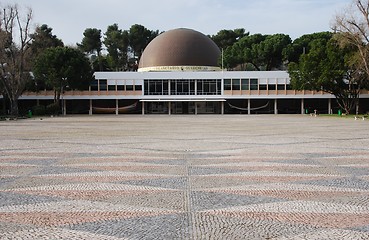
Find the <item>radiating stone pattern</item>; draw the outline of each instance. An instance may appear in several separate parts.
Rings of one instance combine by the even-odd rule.
[[[250,239],[369,239],[369,121],[356,121],[348,119],[314,118],[303,116],[200,116],[105,116],[34,119],[0,122],[0,239]]]

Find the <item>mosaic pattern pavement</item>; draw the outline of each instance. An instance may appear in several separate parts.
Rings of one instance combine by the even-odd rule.
[[[0,122],[0,239],[230,239],[369,239],[369,121],[301,116],[108,116],[32,119]]]

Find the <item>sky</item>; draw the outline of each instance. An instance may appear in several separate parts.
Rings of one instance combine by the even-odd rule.
[[[83,33],[86,28],[94,28],[101,29],[103,34],[109,25],[117,23],[120,29],[127,30],[134,24],[140,24],[151,30],[165,31],[177,28],[188,28],[196,30],[208,35],[214,35],[222,29],[230,29],[243,28],[251,34],[259,33],[266,34],[284,33],[295,39],[303,35],[323,31],[330,31],[334,15],[341,13],[353,0],[135,0],[15,0],[0,0],[0,6],[17,3],[21,9],[31,8],[33,12],[33,24],[38,25],[46,24],[53,29],[53,33],[67,45],[75,45],[82,41]]]

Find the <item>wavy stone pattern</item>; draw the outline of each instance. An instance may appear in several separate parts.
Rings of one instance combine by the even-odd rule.
[[[11,122],[0,122],[0,239],[228,239],[369,239],[369,122],[327,118],[312,118],[305,116],[111,116],[76,117],[32,119]]]

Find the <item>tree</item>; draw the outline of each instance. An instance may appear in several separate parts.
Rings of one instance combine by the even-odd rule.
[[[85,52],[91,54],[97,54],[97,59],[99,63],[99,70],[102,71],[103,69],[101,58],[102,45],[101,36],[101,30],[94,28],[87,28],[84,32],[83,34],[84,36],[82,40],[81,44],[77,44],[83,52]]]
[[[34,34],[31,34],[32,42],[30,45],[32,50],[36,57],[39,54],[48,48],[53,47],[64,46],[64,44],[62,40],[57,37],[57,36],[52,34],[53,29],[48,26],[47,24],[43,24],[43,25],[37,27]]]
[[[119,70],[126,70],[128,61],[128,50],[129,42],[128,31],[123,31],[119,29],[117,23],[112,25],[108,26],[103,42],[107,49],[108,53],[107,59],[110,69]]]
[[[258,70],[256,71],[264,70],[269,71],[275,69],[284,69],[284,53],[287,47],[291,44],[291,40],[289,36],[284,34],[267,35],[257,34],[252,35],[247,35],[238,40],[233,46],[227,48],[224,54],[224,63],[227,68],[233,68],[237,66],[240,66],[242,70]]]
[[[322,38],[316,39],[309,43],[309,52],[300,56],[299,63],[290,63],[288,71],[290,75],[292,88],[299,90],[310,90],[323,91],[334,95],[339,105],[347,114],[351,112],[354,107],[358,102],[358,100],[361,84],[363,77],[350,65],[349,60],[352,56],[353,50],[352,48],[340,48],[338,43],[332,36],[331,39]]]
[[[93,73],[90,66],[89,61],[81,51],[68,47],[57,47],[47,49],[38,57],[34,66],[34,75],[37,80],[44,81],[47,86],[53,88],[54,92],[54,102],[58,107],[59,105],[61,93],[63,93],[66,87],[73,89],[81,89],[89,84],[93,79]]]
[[[21,12],[17,5],[10,5],[2,10],[0,13],[0,83],[5,92],[5,96],[9,99],[10,105],[10,114],[17,117],[19,113],[18,106],[18,100],[25,88],[26,83],[31,79],[30,72],[30,64],[32,56],[29,43],[33,40],[30,36],[31,29],[32,11],[30,8],[24,13]]]
[[[149,43],[157,36],[158,36],[159,32],[158,30],[154,31],[149,30],[143,26],[138,24],[137,24],[130,26],[129,35],[129,44],[133,51],[134,57],[138,59],[139,60],[144,50]]]
[[[287,62],[287,64],[291,63],[292,62],[298,63],[301,55],[304,54],[308,53],[310,50],[310,43],[314,41],[316,39],[326,39],[327,41],[332,38],[332,33],[330,32],[317,32],[319,33],[307,34],[306,34],[296,39],[290,44],[285,48],[284,54],[284,58]]]
[[[283,63],[283,54],[288,45],[292,42],[291,38],[287,35],[283,34],[273,34],[275,35],[270,35],[266,37],[264,41],[260,42],[261,43],[257,45],[257,57],[260,58],[260,62],[262,63],[262,67],[267,71],[269,71],[275,69],[282,69],[284,68]]]
[[[249,35],[245,36],[237,41],[233,46],[226,49],[224,53],[224,62],[225,66],[229,69],[234,68],[240,65],[242,70],[247,70],[251,67],[252,70],[260,70],[261,61],[259,63],[257,48],[256,46],[265,40],[265,36],[261,34],[255,34],[253,35]]]
[[[45,24],[42,25],[37,27],[35,33],[31,35],[32,41],[30,45],[32,53],[33,58],[36,59],[44,51],[49,48],[57,47],[60,46],[64,46],[64,44],[61,39],[60,39],[55,35],[52,34],[52,28]],[[34,81],[30,81],[26,86],[26,90],[33,91],[38,91],[45,88],[46,86],[41,82],[37,82],[34,78]]]
[[[249,36],[249,32],[247,32],[246,34],[245,29],[241,28],[240,29],[230,30],[221,30],[215,35],[211,36],[211,38],[217,45],[220,49],[224,49],[224,50],[236,43],[237,41],[245,36]]]
[[[333,28],[336,32],[340,33],[337,38],[339,42],[341,47],[352,47],[352,46],[356,48],[356,54],[352,56],[351,63],[355,65],[356,70],[367,76],[366,80],[364,83],[368,88],[369,84],[369,18],[369,0],[353,0],[352,5],[342,13],[336,15],[334,25],[333,23]]]

